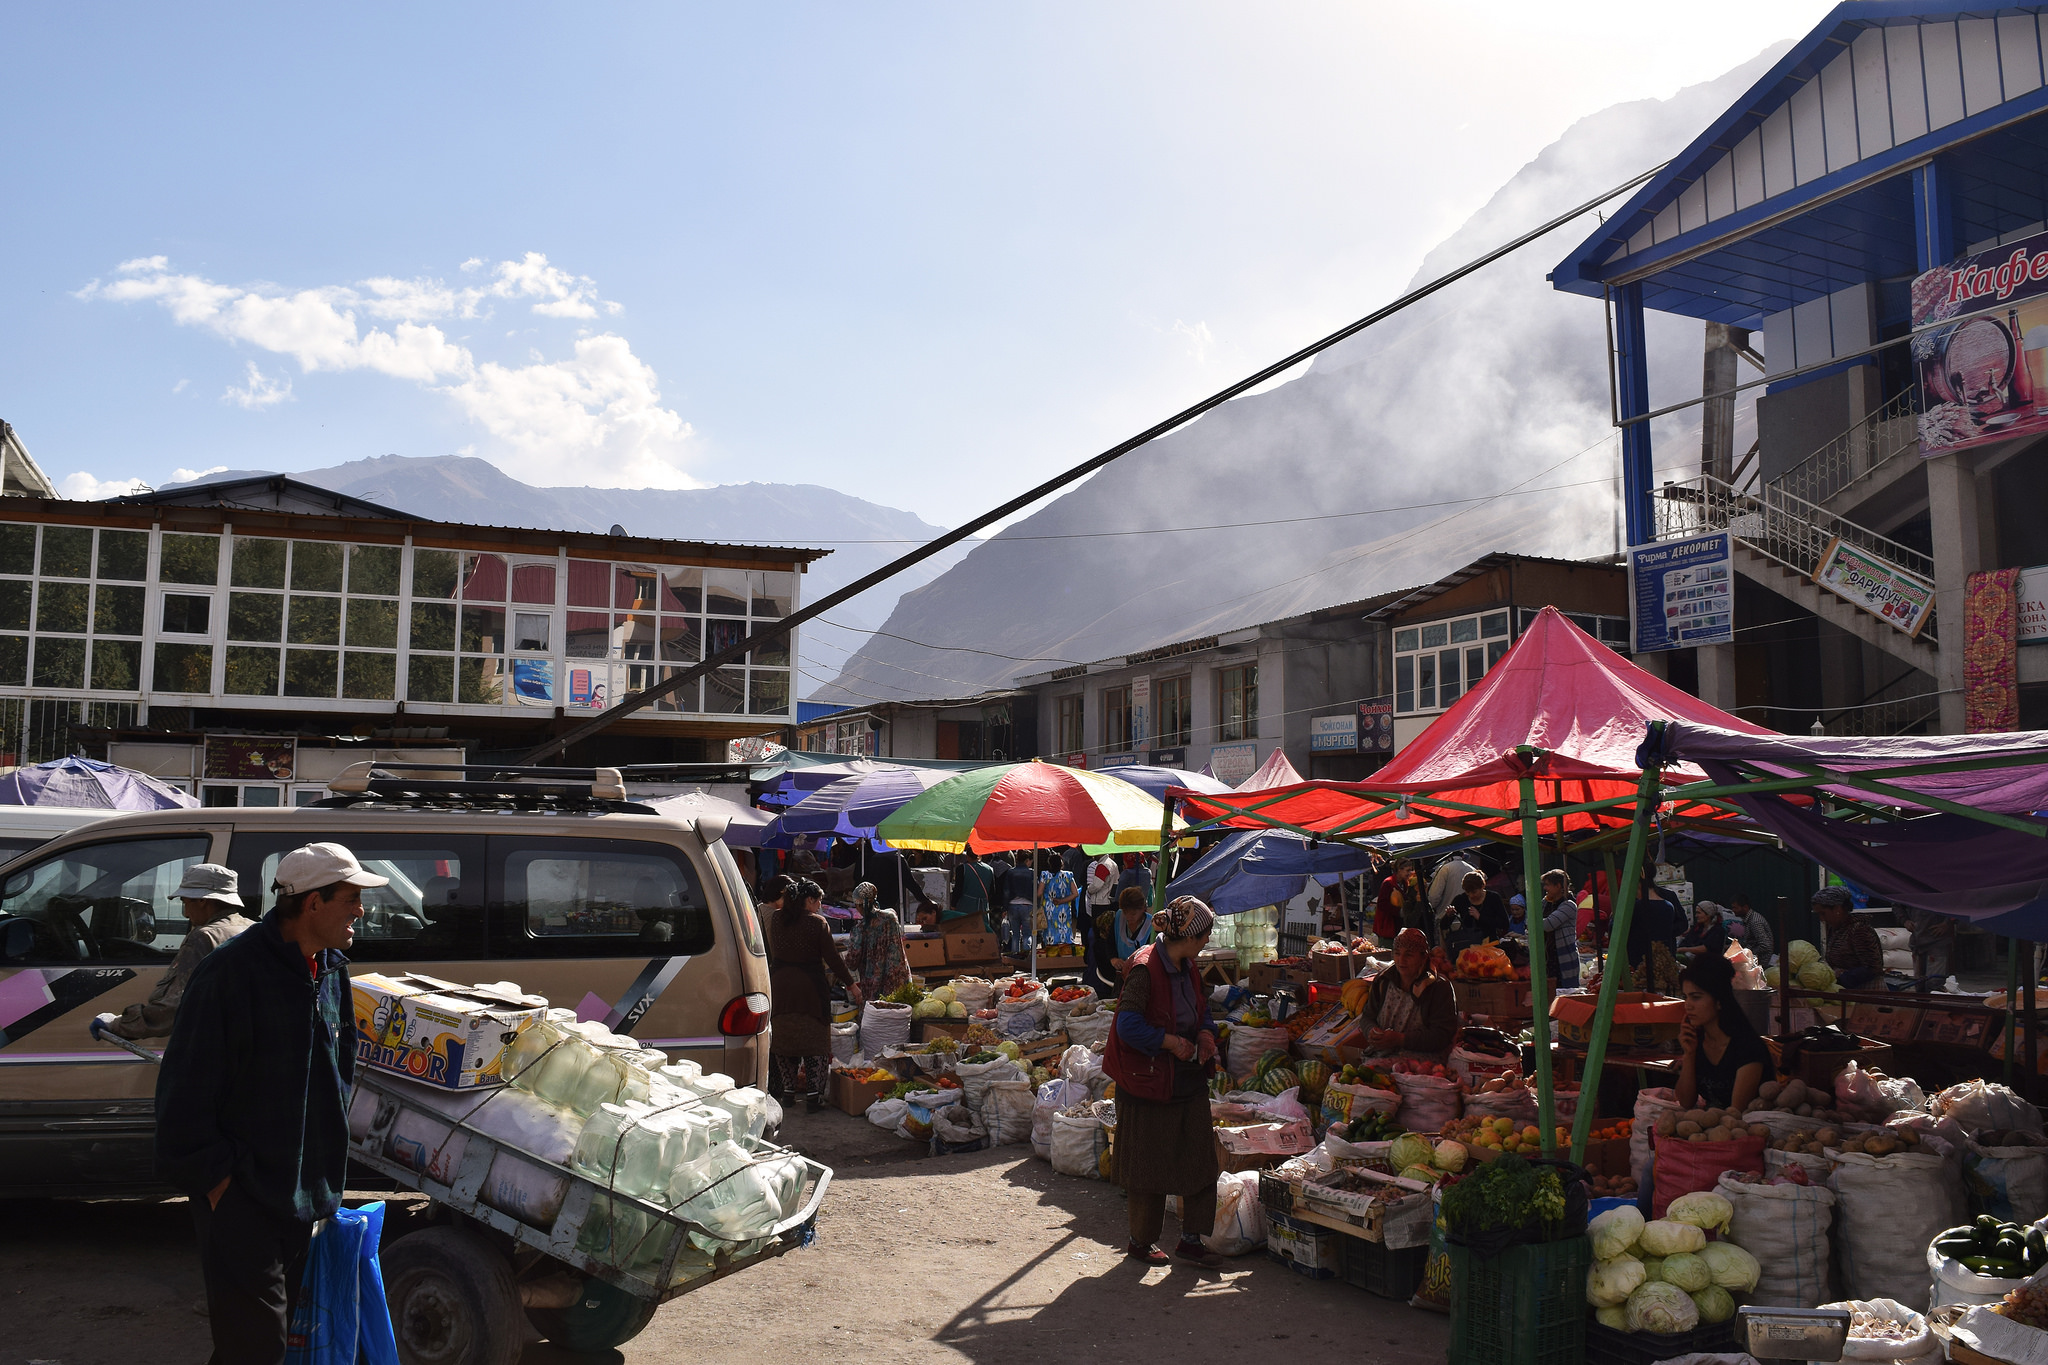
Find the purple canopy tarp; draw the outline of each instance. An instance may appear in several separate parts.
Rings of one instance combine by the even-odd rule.
[[[145,774],[88,758],[69,757],[24,767],[0,777],[0,804],[141,811],[198,807],[199,801]]]
[[[1972,919],[2008,914],[2048,896],[2048,839],[1955,814],[1936,812],[1897,821],[1870,824],[1827,816],[1796,793],[1758,793],[1727,798],[1791,848],[1874,895],[1899,904]],[[1788,777],[1819,771],[1846,775],[1930,765],[2002,760],[2010,766],[1959,772],[1910,774],[1879,779],[1892,788],[2041,824],[2033,815],[2048,805],[2048,732],[2015,732],[1980,735],[1848,738],[1754,735],[1688,722],[1668,721],[1641,746],[1637,762],[1692,763],[1720,786],[1744,782],[1739,762]],[[1899,805],[1900,800],[1852,786],[1823,783],[1822,791],[1876,805]]]

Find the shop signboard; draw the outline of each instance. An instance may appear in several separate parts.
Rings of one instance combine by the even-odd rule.
[[[1131,739],[1134,744],[1143,741],[1148,735],[1148,722],[1151,694],[1150,675],[1136,675],[1130,681],[1130,717]]]
[[[288,781],[293,778],[296,766],[296,741],[262,737],[247,737],[224,735],[206,735],[203,749],[203,779],[210,781]]]
[[[1918,276],[1912,285],[1913,352],[1922,399],[1918,425],[1923,457],[2048,432],[2048,233],[2041,233],[1941,265]]]
[[[1078,768],[1085,768],[1089,766],[1087,753],[1083,751],[1068,754],[1060,761],[1066,766]]]
[[[1153,749],[1148,756],[1150,765],[1178,769],[1186,769],[1187,753],[1185,747]],[[2048,575],[2044,575],[2044,584],[2048,584]]]
[[[2033,566],[2022,569],[2015,586],[2017,601],[2017,644],[2048,643],[2048,566]]]
[[[1358,750],[1367,753],[1390,754],[1394,751],[1393,698],[1389,697],[1358,704]]]
[[[1100,759],[1099,767],[1105,769],[1123,766],[1133,766],[1139,763],[1141,757],[1135,752],[1121,752],[1105,755]]]
[[[1934,591],[1933,584],[1837,538],[1821,557],[1812,581],[1911,636],[1917,637],[1932,610]]]
[[[1314,752],[1356,752],[1359,739],[1359,716],[1353,713],[1311,717],[1310,750]]]
[[[1732,536],[1725,531],[1705,536],[1636,546],[1629,551],[1629,578],[1632,613],[1632,652],[1641,653],[1732,642],[1733,572]]]
[[[1256,742],[1247,741],[1212,745],[1208,756],[1208,766],[1212,775],[1218,780],[1233,788],[1250,778],[1258,769],[1260,761]]]
[[[552,706],[554,702],[554,683],[553,660],[517,658],[512,661],[513,695],[519,703],[534,706]]]

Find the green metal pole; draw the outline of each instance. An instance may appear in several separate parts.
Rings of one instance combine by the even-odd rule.
[[[1159,856],[1155,868],[1155,875],[1151,898],[1151,909],[1155,914],[1164,908],[1168,874],[1166,853],[1173,834],[1174,801],[1161,802],[1163,811],[1159,845]]]
[[[2016,1026],[2019,1004],[2019,940],[2008,937],[2008,963],[2007,1014],[2003,1052],[2004,1069],[2003,1082],[2010,1090],[2014,1076],[2016,1043]]]
[[[1540,829],[1534,779],[1526,770],[1519,779],[1524,878],[1525,918],[1529,940],[1532,1004],[1532,1028],[1537,1073],[1539,1124],[1544,1155],[1556,1155],[1555,1112],[1549,1018],[1552,984],[1549,980],[1543,918],[1544,906],[1540,893],[1541,877]],[[1534,761],[1534,750],[1520,750],[1526,763]]]
[[[1628,975],[1627,939],[1650,832],[1661,789],[1660,766],[1654,762],[1645,768],[1640,778],[1629,842],[1619,885],[1609,876],[1612,917],[1609,945],[1588,1043],[1585,1074],[1581,1081],[1580,1099],[1573,1126],[1571,1156],[1581,1166],[1595,1113],[1616,1000],[1622,978]],[[1652,722],[1652,731],[1660,730],[1663,722]]]

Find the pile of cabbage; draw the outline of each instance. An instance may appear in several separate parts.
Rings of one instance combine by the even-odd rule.
[[[1673,1200],[1662,1219],[1647,1222],[1633,1205],[1604,1212],[1587,1226],[1595,1261],[1588,1273],[1587,1298],[1599,1323],[1616,1330],[1670,1335],[1729,1320],[1735,1312],[1734,1295],[1754,1290],[1760,1276],[1760,1265],[1746,1250],[1727,1241],[1708,1241],[1707,1232],[1724,1230],[1733,1214],[1732,1204],[1716,1193],[1690,1193]]]
[[[1833,968],[1823,960],[1817,947],[1806,940],[1793,940],[1788,946],[1783,958],[1793,975],[1792,979],[1795,985],[1813,991],[1833,991],[1836,986],[1836,978]],[[1779,967],[1775,965],[1764,972],[1765,980],[1770,989],[1778,989],[1780,982]]]
[[[952,986],[942,986],[912,1003],[912,1019],[965,1019],[968,1013],[963,1003],[958,1001]]]
[[[1391,1140],[1387,1159],[1398,1176],[1433,1185],[1442,1175],[1460,1173],[1467,1164],[1469,1153],[1464,1144],[1451,1140],[1435,1141],[1422,1134],[1404,1133]]]

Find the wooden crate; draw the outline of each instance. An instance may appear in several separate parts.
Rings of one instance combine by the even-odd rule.
[[[1051,1067],[1071,1043],[1064,1029],[1027,1044],[1019,1044],[1025,1067],[1041,1066]]]

